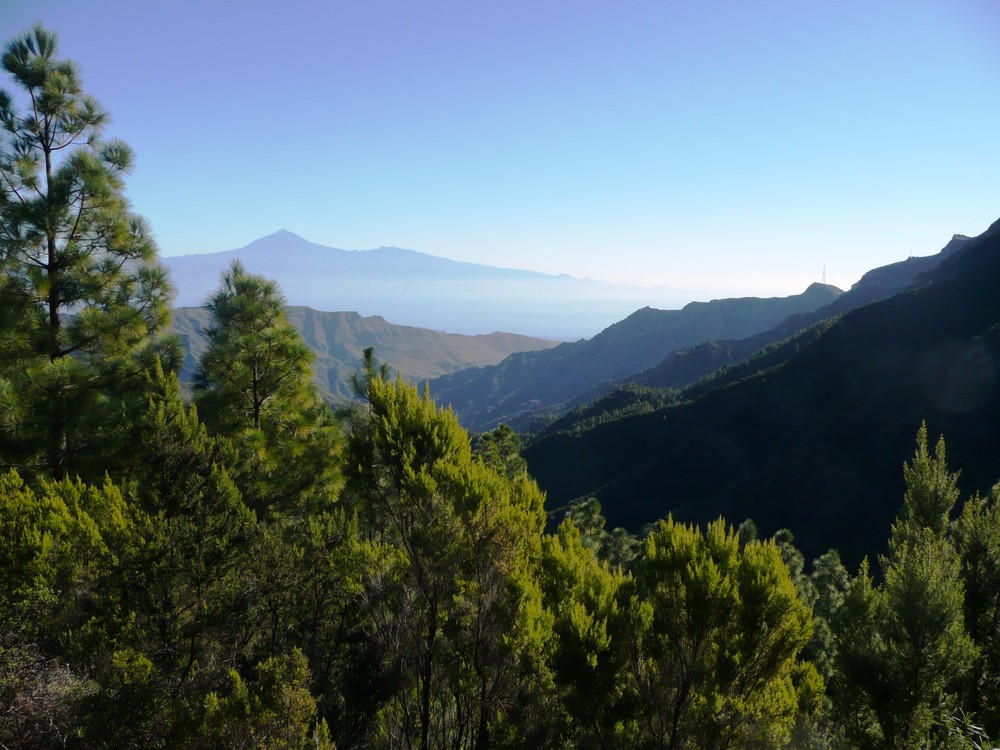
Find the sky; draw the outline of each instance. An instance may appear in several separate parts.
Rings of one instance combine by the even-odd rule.
[[[86,89],[113,117],[107,134],[129,142],[137,156],[126,194],[153,226],[163,256],[234,249],[283,228],[324,245],[347,249],[398,246],[456,260],[690,291],[690,298],[793,294],[822,279],[846,289],[870,268],[939,250],[955,233],[977,235],[1000,216],[1000,4],[992,0],[761,0],[746,3],[711,0],[501,0],[461,1],[361,0],[259,2],[106,0],[0,0],[0,33],[6,41],[39,21],[60,36],[60,55],[78,62]]]

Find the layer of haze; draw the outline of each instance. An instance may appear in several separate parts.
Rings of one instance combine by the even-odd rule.
[[[795,293],[822,277],[846,289],[871,267],[937,251],[954,233],[977,234],[999,216],[1000,8],[994,0],[887,0],[721,2],[716,0],[610,2],[403,2],[285,2],[2,0],[0,26],[5,41],[38,20],[60,35],[61,54],[81,64],[85,87],[113,114],[112,132],[137,151],[137,165],[127,188],[136,209],[151,221],[165,256],[236,248],[283,226],[317,243],[349,249],[401,246],[448,258],[621,282],[690,289],[690,298]]]

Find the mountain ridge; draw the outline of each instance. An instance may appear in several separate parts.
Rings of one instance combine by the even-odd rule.
[[[749,335],[770,328],[793,313],[814,309],[843,294],[833,286],[814,283],[799,295],[771,298],[743,297],[689,303],[679,310],[661,310],[647,306],[639,309],[587,340],[565,343],[542,352],[519,353],[496,365],[449,374],[431,381],[431,391],[435,399],[453,407],[465,427],[474,430],[488,429],[503,421],[522,428],[529,414],[558,405],[587,393],[602,383],[621,379],[652,365],[669,352],[696,342],[727,336]]]
[[[813,336],[818,326],[849,311],[899,292],[919,282],[921,275],[936,268],[943,260],[959,250],[973,238],[962,235],[955,235],[938,253],[928,256],[912,256],[908,259],[870,270],[846,292],[828,304],[810,312],[793,314],[770,330],[742,339],[710,340],[668,353],[661,362],[612,384],[581,394],[568,402],[565,414],[535,430],[537,439],[553,432],[576,431],[581,425],[608,420],[613,416],[650,411],[673,399],[655,389],[684,389],[684,397],[689,398],[714,387],[740,379],[765,362],[784,361],[783,349],[787,346],[800,346],[798,335]]]
[[[372,345],[378,354],[407,380],[419,382],[456,370],[500,361],[515,352],[554,346],[557,342],[503,332],[475,335],[453,334],[390,323],[380,316],[362,316],[355,312],[325,312],[302,306],[288,306],[285,315],[314,354],[314,379],[324,397],[331,400],[344,400],[352,397],[350,378],[359,365],[364,348]],[[203,307],[174,309],[171,330],[180,337],[185,353],[181,373],[182,381],[192,382],[197,366],[197,362],[207,345],[206,331],[211,322],[211,313]]]
[[[597,496],[610,524],[635,529],[670,512],[681,521],[704,523],[722,514],[733,524],[752,517],[765,535],[789,526],[808,557],[835,546],[849,563],[879,553],[902,498],[901,464],[912,454],[914,434],[925,419],[932,437],[943,433],[949,445],[949,464],[961,470],[963,491],[986,491],[1000,476],[995,447],[1000,444],[1000,297],[1000,225],[1000,221],[944,258],[913,287],[891,297],[859,307],[791,345],[787,358],[677,404],[593,426],[579,432],[548,435],[524,450],[529,469],[556,507],[577,497]]]
[[[723,367],[733,365],[773,344],[789,337],[827,318],[841,314],[900,292],[920,281],[920,276],[936,268],[943,260],[959,250],[972,239],[963,235],[955,235],[938,253],[928,256],[912,256],[905,260],[872,269],[864,274],[849,290],[828,304],[815,310],[790,316],[773,329],[742,339],[714,340],[669,353],[661,362],[650,369],[627,378],[626,382],[655,387],[683,388]]]

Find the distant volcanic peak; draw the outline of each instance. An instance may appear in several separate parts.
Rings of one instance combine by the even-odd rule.
[[[277,241],[313,244],[301,236],[285,229],[280,229],[277,231],[259,238],[249,243],[246,247],[250,247],[259,244],[274,242]]]
[[[249,243],[243,249],[249,250],[266,249],[264,250],[279,249],[285,250],[292,249],[304,249],[308,248],[319,249],[331,249],[308,240],[286,229],[281,229],[273,233],[260,238]]]

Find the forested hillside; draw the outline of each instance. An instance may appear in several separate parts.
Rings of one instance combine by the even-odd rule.
[[[996,224],[927,274],[918,288],[848,313],[834,323],[810,330],[748,362],[700,383],[672,400],[674,405],[577,430],[569,423],[538,441],[525,453],[531,470],[555,506],[589,494],[599,496],[610,522],[635,530],[669,512],[687,521],[706,522],[720,513],[737,518],[752,517],[763,529],[792,528],[810,555],[835,545],[853,561],[881,550],[882,533],[894,514],[900,485],[894,470],[904,460],[913,430],[922,420],[953,437],[951,445],[964,470],[966,489],[986,491],[996,479],[993,447],[1000,444],[1000,393],[996,387],[1000,350],[1000,300],[995,281],[1000,278],[1000,233]]]
[[[314,380],[322,395],[336,403],[355,397],[350,388],[350,376],[355,372],[358,359],[365,348],[374,347],[410,382],[420,382],[462,369],[496,364],[515,352],[539,350],[555,346],[558,342],[501,332],[471,336],[391,324],[379,316],[364,317],[355,312],[325,312],[298,306],[288,306],[285,311],[289,321],[313,353]],[[172,312],[171,331],[178,335],[183,347],[182,382],[192,382],[200,358],[208,344],[207,333],[211,316],[205,308],[175,308]]]
[[[669,352],[703,341],[724,338],[741,338],[770,329],[789,316],[821,307],[840,296],[840,289],[814,283],[803,294],[782,298],[739,298],[690,303],[680,310],[641,309],[602,331],[591,339],[561,344],[551,350],[514,355],[495,366],[461,371],[435,379],[430,386],[442,404],[452,405],[465,427],[474,430],[491,429],[502,421],[522,428],[539,413],[552,409],[559,410],[565,402],[590,395],[601,385],[619,380],[656,364]]]
[[[791,532],[743,522],[741,496],[718,504],[731,514],[697,526],[663,513],[641,537],[608,528],[592,498],[547,519],[545,495],[528,472],[517,434],[506,425],[471,439],[456,417],[366,349],[351,384],[358,401],[335,413],[311,382],[313,354],[291,322],[277,284],[233,262],[208,301],[208,343],[198,360],[192,399],[181,393],[179,343],[167,334],[170,292],[145,220],[131,212],[124,193],[128,146],[101,138],[107,115],[83,90],[76,67],[58,58],[56,36],[38,25],[6,45],[1,61],[17,92],[0,96],[0,748],[310,749],[666,748],[985,748],[1000,730],[1000,484],[984,494],[963,493],[940,440],[917,421],[898,464],[886,468],[895,522],[855,505],[855,523],[889,539],[887,550],[849,572],[833,550],[807,564]],[[805,405],[812,377],[823,395],[840,392],[841,440],[876,442],[851,430],[879,424],[848,419],[854,403],[893,424],[914,422],[915,402],[936,426],[948,420],[957,455],[970,459],[969,445],[996,446],[993,380],[998,236],[997,232],[970,244],[920,290],[849,315],[775,373],[800,378],[727,388],[726,408],[775,405],[777,390]],[[797,453],[775,454],[755,470],[802,476],[794,464],[810,448],[829,460],[820,421]],[[940,380],[910,383],[905,365],[934,354],[945,333],[954,346]],[[673,436],[699,450],[739,438],[721,418]],[[640,461],[667,445],[661,434],[621,431],[623,443]],[[698,460],[705,473],[729,472],[722,456],[707,450]],[[893,376],[870,399],[866,368]],[[600,454],[581,451],[575,463],[582,475]],[[659,481],[673,484],[678,466],[665,465]],[[934,398],[908,402],[918,384]],[[849,368],[838,371],[826,346]],[[780,418],[755,433],[762,441]],[[983,459],[970,475],[990,472]],[[618,451],[619,470],[633,459]]]

